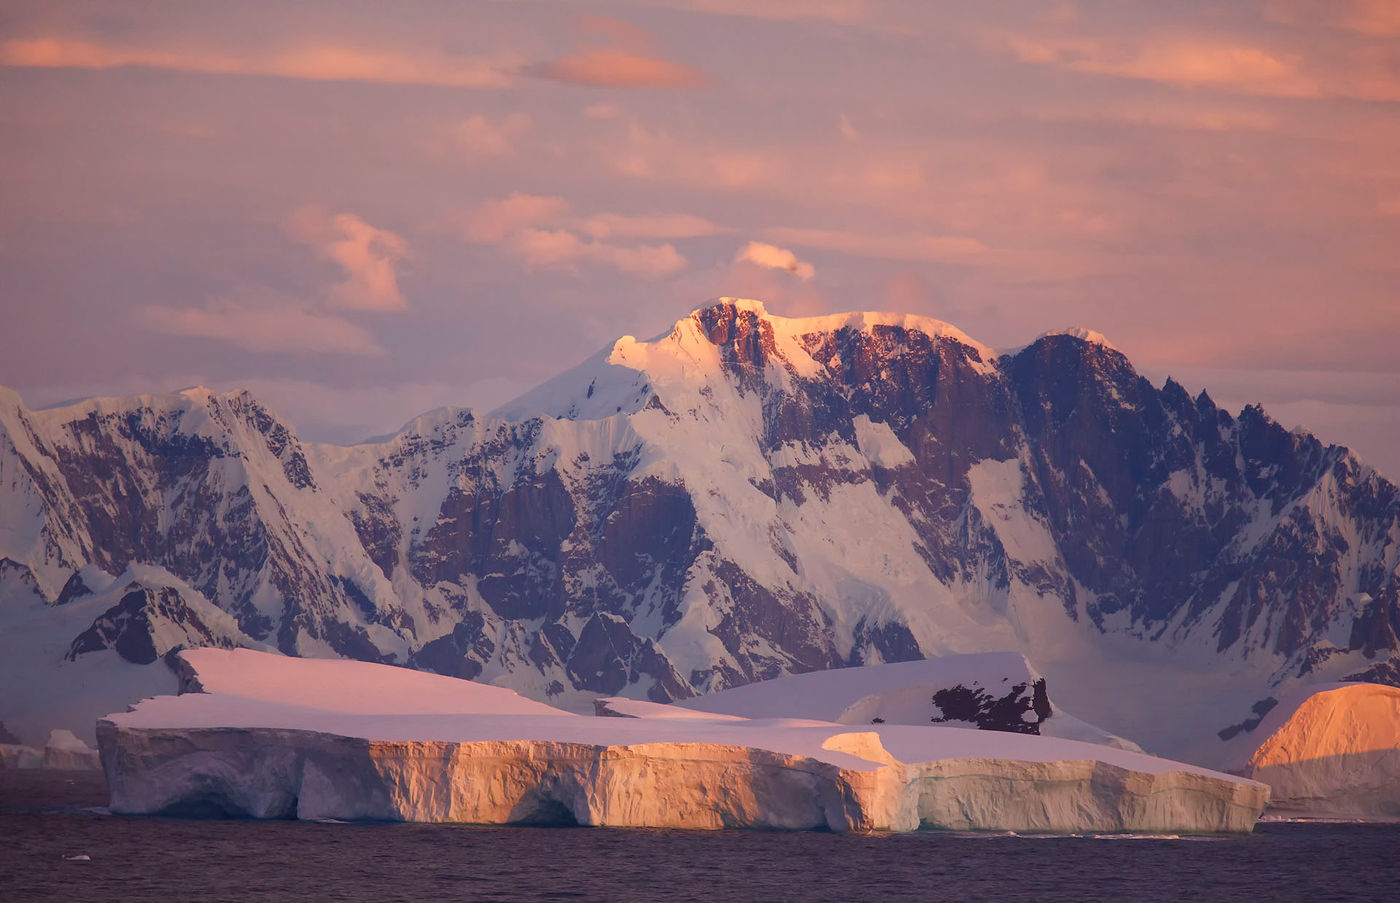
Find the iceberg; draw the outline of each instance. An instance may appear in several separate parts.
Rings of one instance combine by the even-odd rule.
[[[626,717],[593,717],[559,711],[503,688],[387,666],[340,660],[293,659],[261,652],[204,648],[179,653],[183,694],[147,699],[98,723],[97,732],[114,812],[280,818],[688,828],[818,829],[836,831],[909,831],[924,828],[970,831],[1183,833],[1248,832],[1268,801],[1268,787],[1254,781],[1104,745],[1051,737],[921,724],[847,725],[789,716],[752,718],[624,699],[601,703]]]
[[[50,733],[44,748],[38,748],[17,744],[0,744],[0,768],[96,771],[100,769],[99,753],[67,729],[54,729]]]
[[[1271,814],[1280,816],[1359,819],[1400,819],[1400,688],[1368,683],[1350,683],[1307,688],[1280,702],[1259,726],[1267,735],[1248,761],[1243,773],[1272,787]]]

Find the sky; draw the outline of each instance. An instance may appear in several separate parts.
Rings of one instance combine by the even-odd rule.
[[[349,442],[392,431],[418,413],[445,404],[491,409],[628,334],[649,338],[718,295],[756,297],[782,316],[880,308],[938,317],[994,347],[1021,346],[1045,331],[1078,325],[1101,331],[1158,385],[1168,375],[1235,408],[1257,401],[1278,421],[1348,445],[1393,478],[1400,467],[1400,0],[1111,0],[956,2],[925,0],[505,0],[73,2],[8,0],[0,13],[0,380],[36,407],[92,395],[248,387],[312,441]]]

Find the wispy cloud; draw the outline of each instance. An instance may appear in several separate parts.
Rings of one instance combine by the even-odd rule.
[[[527,266],[536,267],[569,266],[579,262],[589,262],[606,266],[622,272],[649,278],[660,278],[685,269],[686,261],[671,244],[653,245],[619,246],[600,241],[584,239],[570,231],[526,228],[510,238],[510,249],[523,259]]]
[[[1125,103],[1088,105],[1069,110],[1049,108],[1034,112],[1034,119],[1049,123],[1118,123],[1123,125],[1176,130],[1217,132],[1265,132],[1278,130],[1281,120],[1276,114],[1258,109],[1211,106],[1184,106],[1155,102],[1134,104]]]
[[[309,297],[295,297],[263,285],[250,285],[198,308],[150,304],[136,309],[136,320],[148,328],[173,335],[214,340],[255,352],[311,352],[382,356],[386,352],[368,329],[345,318],[342,311],[399,312],[407,308],[398,284],[396,266],[408,253],[408,243],[398,234],[372,226],[355,213],[332,213],[310,205],[294,212],[285,225],[288,237],[311,248],[317,256],[336,264],[344,278]]]
[[[1290,97],[1315,97],[1321,90],[1315,81],[1299,72],[1297,62],[1256,46],[1220,40],[1188,40],[1116,41],[1094,38],[1049,38],[1013,36],[1006,39],[1006,46],[1023,63],[1049,65],[1075,72],[1145,80],[1184,86],[1218,86],[1249,93]]]
[[[386,353],[369,331],[338,316],[307,309],[291,299],[279,303],[220,301],[203,308],[181,308],[158,305],[146,306],[137,310],[137,319],[148,328],[176,336],[209,339],[231,344],[252,352],[322,352],[377,356]]]
[[[694,67],[620,49],[600,49],[583,51],[535,66],[528,71],[540,77],[573,85],[621,88],[692,88],[702,86],[706,80],[704,74]]]
[[[588,217],[581,225],[582,231],[596,239],[619,238],[667,239],[680,239],[710,236],[720,234],[728,230],[702,217],[684,214],[626,215],[612,213],[601,213]]]
[[[513,149],[517,140],[531,129],[533,122],[532,117],[524,113],[511,113],[494,122],[486,116],[478,114],[459,121],[446,130],[446,138],[440,149],[447,153],[460,153],[468,157],[501,157]]]
[[[1165,37],[1150,34],[1127,37],[1050,37],[1014,35],[991,39],[1024,63],[1050,66],[1072,72],[1153,82],[1182,88],[1211,89],[1243,95],[1299,99],[1348,98],[1387,102],[1400,101],[1400,62],[1391,46],[1355,46],[1355,42],[1323,42],[1317,46],[1273,47],[1223,34],[1188,38]],[[1369,27],[1381,28],[1379,19]]]
[[[1309,27],[1323,25],[1376,37],[1389,37],[1400,35],[1400,5],[1392,0],[1269,0],[1266,6],[1266,13],[1269,19],[1282,24]]]
[[[421,52],[412,53],[352,46],[311,44],[258,53],[235,54],[211,49],[120,45],[64,37],[42,36],[0,42],[0,64],[16,67],[103,69],[140,67],[222,75],[266,76],[319,81],[353,81],[405,85],[423,85],[472,88],[497,88],[509,84],[509,72],[519,64],[506,59],[490,60]]]
[[[735,263],[750,263],[763,268],[785,271],[803,280],[810,280],[815,274],[814,266],[810,263],[800,260],[793,251],[763,242],[749,241],[735,256]]]
[[[466,220],[466,236],[469,241],[480,243],[496,243],[522,228],[561,222],[570,212],[570,203],[560,196],[544,196],[513,192],[505,198],[481,203],[468,214]]]

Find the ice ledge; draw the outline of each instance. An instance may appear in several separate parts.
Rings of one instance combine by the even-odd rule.
[[[954,759],[906,765],[885,754],[886,763],[847,768],[815,758],[723,743],[669,742],[611,745],[535,740],[472,741],[377,741],[307,731],[239,728],[129,729],[104,720],[97,731],[112,794],[111,810],[120,813],[507,824],[557,824],[694,829],[743,828],[850,831],[907,831],[925,828],[969,831],[1182,833],[1249,832],[1260,814],[1269,794],[1264,785],[1183,771],[1139,772],[1092,760],[1033,762],[992,759]],[[838,732],[828,740],[868,755],[883,751],[874,732]]]

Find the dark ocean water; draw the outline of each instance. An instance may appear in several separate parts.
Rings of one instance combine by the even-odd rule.
[[[939,834],[844,836],[817,833],[719,832],[186,820],[116,817],[83,810],[106,802],[100,775],[0,771],[0,901],[230,900],[433,901],[781,901],[927,900],[932,901],[1400,901],[1400,825],[1263,824],[1250,836],[1215,839],[1044,838]],[[64,859],[84,853],[88,862]]]

